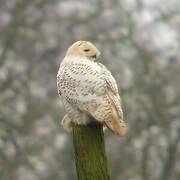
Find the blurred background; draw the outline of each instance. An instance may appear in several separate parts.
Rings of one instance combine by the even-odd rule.
[[[113,180],[180,180],[180,174],[180,1],[176,0],[167,1],[163,0],[86,0],[33,0],[29,1],[23,0],[0,0],[0,180],[71,180],[76,179],[75,167],[73,155],[72,137],[61,128],[60,121],[65,113],[57,94],[56,83],[56,74],[66,49],[76,40],[88,40],[93,42],[102,52],[101,61],[111,70],[117,81],[122,99],[125,119],[129,127],[128,137],[120,138],[107,131],[105,137],[108,160]]]

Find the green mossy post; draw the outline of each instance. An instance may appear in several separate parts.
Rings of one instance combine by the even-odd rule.
[[[73,139],[75,155],[76,168],[78,179],[79,180],[110,180],[110,177],[107,165],[107,160],[105,152],[105,148],[104,139],[103,129],[102,125],[98,124],[92,124],[94,125],[89,125],[85,126],[81,125],[74,125],[73,128]]]

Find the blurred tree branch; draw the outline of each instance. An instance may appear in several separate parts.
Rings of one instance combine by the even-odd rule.
[[[167,157],[165,161],[163,169],[160,176],[159,180],[169,180],[173,179],[171,177],[173,176],[171,176],[173,172],[174,167],[176,160],[178,147],[180,140],[180,126],[177,131],[177,135],[173,142],[170,142],[169,145],[167,152],[168,152]]]

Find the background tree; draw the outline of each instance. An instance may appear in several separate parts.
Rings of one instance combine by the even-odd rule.
[[[56,74],[60,61],[63,57],[66,49],[76,40],[90,40],[98,46],[102,53],[102,61],[113,73],[119,85],[124,109],[125,118],[128,123],[130,131],[128,137],[122,139],[114,136],[110,132],[106,133],[106,142],[111,172],[114,180],[122,179],[131,180],[180,180],[180,159],[178,155],[180,151],[179,145],[180,133],[180,85],[179,81],[180,73],[180,19],[179,12],[180,2],[176,0],[171,1],[125,0],[114,0],[110,1],[96,0],[85,1],[81,0],[74,1],[70,0],[33,0],[29,1],[19,0],[0,0],[0,180],[37,180],[60,179],[64,180],[75,179],[73,159],[72,144],[68,134],[60,127],[59,122],[64,113],[58,98],[56,88]]]

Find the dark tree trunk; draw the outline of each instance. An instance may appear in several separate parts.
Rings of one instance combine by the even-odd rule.
[[[73,138],[74,148],[75,154],[76,168],[78,179],[79,180],[110,180],[109,171],[108,172],[107,161],[105,151],[104,137],[102,125],[98,124],[94,124],[92,125],[85,126],[81,125],[77,125],[73,126]]]

